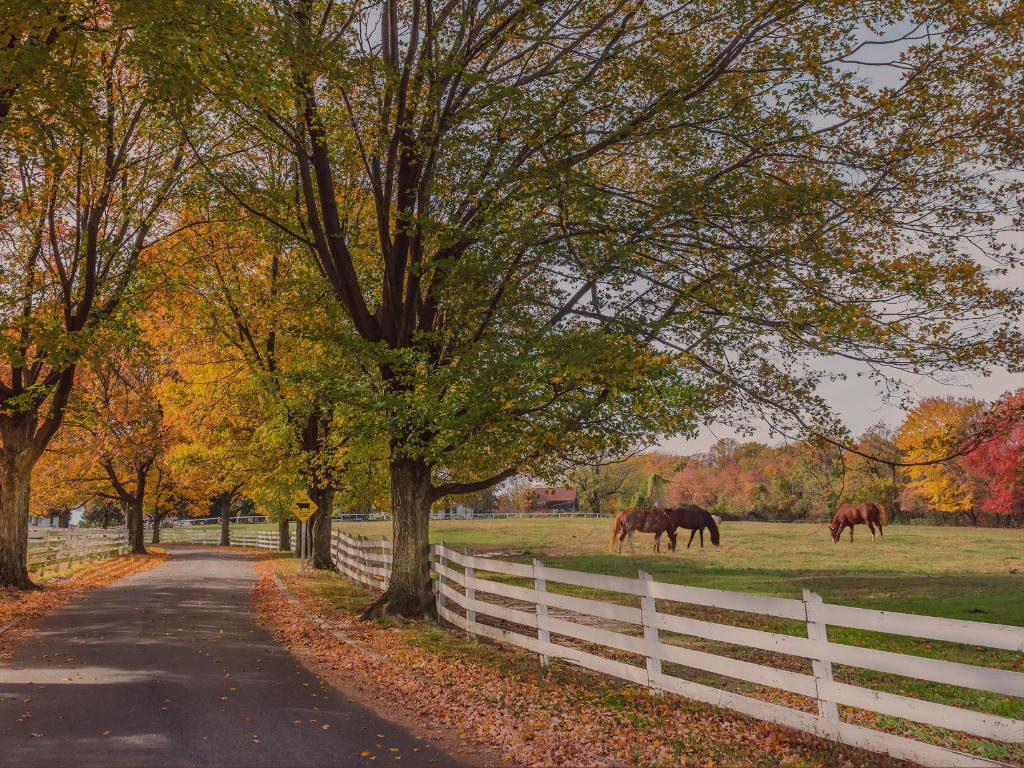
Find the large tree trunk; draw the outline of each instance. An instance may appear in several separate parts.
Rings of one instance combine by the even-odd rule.
[[[145,548],[144,538],[143,501],[141,496],[132,500],[128,506],[128,513],[130,523],[128,527],[130,535],[130,554],[148,554]]]
[[[24,454],[17,454],[7,450],[0,450],[0,587],[12,587],[18,589],[30,589],[36,586],[29,580],[27,564],[28,514],[29,504],[31,467],[24,467]],[[5,436],[5,449],[8,444]]]
[[[221,528],[220,545],[225,547],[230,546],[230,515],[231,499],[232,493],[225,491],[220,494],[220,506]]]
[[[311,527],[310,550],[312,554],[312,567],[317,569],[330,570],[335,570],[336,566],[331,556],[331,535],[334,489],[319,489],[311,487],[307,490],[311,500],[318,506],[318,510],[309,520]]]
[[[380,599],[364,612],[362,619],[370,619],[385,615],[432,618],[436,615],[434,597],[429,574],[429,516],[432,500],[431,470],[423,460],[400,458],[393,459],[390,467],[394,540],[394,561],[390,585]]]
[[[145,548],[144,537],[145,530],[144,525],[143,510],[147,478],[152,461],[142,463],[136,470],[136,478],[135,491],[128,503],[128,514],[131,522],[128,527],[130,534],[131,554],[148,554]]]
[[[70,527],[71,509],[66,509],[61,511],[58,518],[58,524],[60,528],[66,529]]]
[[[286,552],[290,551],[290,521],[286,519],[279,522],[279,551]]]
[[[154,514],[154,525],[151,543],[155,545],[160,543],[160,532],[161,522],[163,518],[163,515]]]

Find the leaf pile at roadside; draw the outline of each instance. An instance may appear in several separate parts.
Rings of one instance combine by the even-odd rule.
[[[374,682],[383,697],[400,701],[410,710],[439,719],[467,740],[498,750],[506,761],[524,765],[610,765],[626,763],[645,766],[743,764],[770,765],[895,765],[900,763],[884,756],[839,745],[799,732],[671,695],[652,697],[642,688],[628,684],[584,685],[563,674],[557,682],[538,666],[536,672],[514,673],[460,658],[458,654],[436,654],[411,644],[406,633],[356,621],[355,615],[331,614],[331,625],[385,658],[380,661],[336,638],[286,601],[272,580],[275,569],[290,569],[293,564],[267,559],[255,565],[260,576],[252,591],[262,620],[276,629],[280,641],[312,649],[323,666],[356,673]],[[323,610],[305,583],[286,573],[282,576],[297,598],[315,614]]]

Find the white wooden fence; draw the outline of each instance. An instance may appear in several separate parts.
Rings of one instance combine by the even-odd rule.
[[[355,581],[368,587],[371,591],[386,589],[389,583],[392,545],[386,538],[372,540],[359,536],[353,536],[335,529],[332,533],[332,547],[339,572]]]
[[[64,529],[30,529],[28,536],[28,554],[27,559],[29,571],[44,575],[47,570],[59,570],[74,563],[95,558],[106,558],[126,554],[129,548],[127,531]]]
[[[221,533],[219,528],[198,530],[186,528],[161,529],[160,544],[167,544],[219,545]],[[268,550],[277,550],[279,546],[279,532],[272,530],[242,530],[230,529],[229,535],[230,546]]]
[[[1024,674],[1016,672],[828,642],[828,625],[1021,652],[1024,648],[1024,628],[870,610],[828,604],[808,589],[801,600],[729,592],[656,582],[642,570],[637,579],[592,574],[547,567],[535,559],[531,566],[462,554],[442,544],[431,548],[432,570],[438,574],[437,605],[440,616],[474,636],[483,636],[539,653],[543,665],[555,658],[648,687],[653,693],[667,691],[808,732],[832,740],[932,766],[997,765],[1001,763],[845,722],[840,718],[837,703],[1003,742],[1024,743],[1024,722],[834,681],[832,663],[1024,698]],[[385,588],[390,574],[391,543],[335,532],[334,545],[340,573],[372,588]],[[791,692],[817,700],[817,714],[794,709],[668,675],[661,670],[664,661]],[[657,600],[746,612],[806,622],[807,638],[692,619],[657,611]],[[804,674],[686,648],[666,642],[661,631],[811,659],[812,675]],[[640,597],[640,608],[546,591],[552,582]],[[553,634],[645,657],[646,666],[635,666],[552,641]],[[549,608],[611,620],[643,629],[640,637],[548,615]],[[480,571],[534,580],[532,588],[479,578]],[[519,626],[523,631],[506,630],[477,620],[480,614]],[[485,594],[528,605],[515,608],[480,599]]]

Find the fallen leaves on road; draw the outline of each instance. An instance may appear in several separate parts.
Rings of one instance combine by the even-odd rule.
[[[372,680],[384,696],[457,729],[467,740],[496,749],[505,760],[522,765],[607,765],[627,761],[632,765],[705,765],[714,764],[805,765],[900,765],[886,756],[839,745],[814,736],[673,695],[651,696],[643,687],[615,681],[588,682],[570,672],[557,679],[538,666],[535,672],[513,672],[412,646],[399,631],[332,614],[333,625],[384,658],[379,660],[340,640],[286,601],[273,582],[273,573],[283,562],[267,558],[254,565],[261,579],[251,589],[262,620],[276,629],[280,642],[312,648],[323,665],[356,673]],[[313,613],[325,613],[298,580],[285,577],[290,589]]]
[[[85,591],[102,587],[120,579],[154,568],[167,560],[169,555],[151,550],[151,555],[133,555],[97,561],[85,565],[67,574],[39,581],[40,590],[22,592],[8,588],[0,588],[0,626],[16,618],[29,621],[44,617],[71,601],[81,596]],[[7,632],[0,636],[0,661],[9,657],[9,650],[4,641],[13,637],[15,633]]]

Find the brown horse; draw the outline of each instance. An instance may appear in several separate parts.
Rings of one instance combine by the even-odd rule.
[[[666,512],[673,526],[673,533],[677,527],[692,530],[687,547],[689,549],[696,534],[700,532],[701,548],[704,544],[703,533],[705,528],[709,529],[711,543],[717,547],[720,543],[719,530],[713,516],[705,510],[695,505],[688,504],[675,508],[667,509]]]
[[[675,551],[676,541],[675,530],[664,510],[660,509],[629,509],[618,514],[614,521],[612,534],[607,551],[612,552],[614,548],[616,535],[619,535],[619,553],[621,554],[622,543],[628,534],[630,551],[633,552],[633,536],[635,532],[655,534],[655,543],[652,552],[660,552],[660,538],[662,533],[667,533],[669,541],[669,547],[671,551]]]
[[[853,540],[854,526],[858,524],[867,524],[872,533],[872,541],[875,541],[875,525],[878,525],[878,534],[884,537],[882,530],[883,526],[887,524],[887,514],[884,505],[869,502],[865,502],[858,505],[850,504],[844,504],[835,515],[829,530],[834,543],[838,543],[841,534],[844,529],[849,527],[851,544]]]

